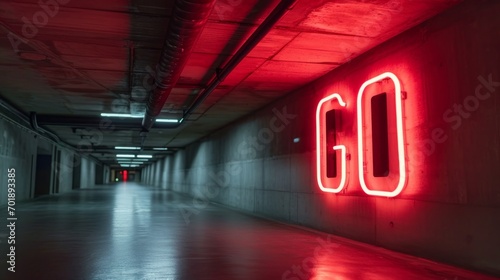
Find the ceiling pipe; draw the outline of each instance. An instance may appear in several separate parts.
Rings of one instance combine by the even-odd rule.
[[[23,127],[28,128],[32,131],[53,141],[57,143],[63,143],[59,137],[55,134],[49,131],[38,126],[38,118],[36,112],[30,112],[29,117],[18,108],[8,102],[4,100],[0,99],[0,116],[4,116],[7,119]]]
[[[108,118],[89,116],[81,116],[59,115],[37,115],[36,119],[39,126],[60,126],[83,127],[99,128],[103,129],[103,121],[105,120],[108,125],[109,123],[109,129],[117,129],[140,130],[141,123],[141,119],[115,118]],[[151,128],[168,129],[174,128],[178,125],[174,123],[160,123],[156,122]]]
[[[226,64],[223,68],[219,68],[207,87],[203,89],[191,106],[185,111],[182,119],[186,120],[198,106],[202,104],[203,102],[217,87],[255,47],[271,30],[276,24],[293,6],[297,0],[282,0],[269,15],[264,21]]]
[[[150,130],[155,122],[155,118],[160,114],[172,89],[177,82],[185,66],[189,56],[209,17],[215,4],[216,0],[176,0],[172,16],[167,29],[167,33],[159,62],[156,69],[154,86],[148,97],[146,106],[146,112],[142,123],[143,131],[146,132]]]

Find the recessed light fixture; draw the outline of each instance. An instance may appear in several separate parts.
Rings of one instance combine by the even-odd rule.
[[[135,155],[118,154],[117,153],[116,157],[121,158],[135,158]]]
[[[157,119],[156,122],[165,123],[179,123],[179,120],[175,119]]]
[[[129,118],[143,118],[143,115],[135,115],[129,114],[111,113],[101,113],[101,116],[104,117],[112,117]]]
[[[137,158],[141,158],[150,159],[154,157],[151,155],[138,155]]]
[[[123,162],[119,162],[119,164],[125,164],[132,165],[136,165],[138,166],[143,164],[143,162],[132,162],[127,161]]]
[[[138,147],[121,147],[117,146],[116,148],[115,146],[115,149],[120,150],[139,150],[142,148]]]

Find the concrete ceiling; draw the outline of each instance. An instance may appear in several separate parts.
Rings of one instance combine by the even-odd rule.
[[[109,119],[116,125],[112,130],[99,125],[100,114],[104,112],[143,114],[145,110],[145,100],[153,80],[151,76],[158,62],[175,1],[155,0],[108,0],[104,1],[84,0],[1,0],[0,8],[0,97],[26,114],[36,111],[41,126],[53,132],[65,142],[77,147],[84,140],[91,139],[94,151],[87,151],[108,165],[115,162],[115,146],[141,146],[141,119],[121,125],[121,120]],[[143,145],[145,150],[155,147],[181,148],[243,116],[312,81],[385,41],[460,2],[456,0],[298,0],[295,5],[227,78],[182,125],[174,129],[157,126],[150,131]],[[279,2],[275,0],[218,0],[177,84],[168,98],[160,117],[179,117],[191,104],[219,67],[231,57]],[[156,151],[158,157],[165,153]],[[38,3],[45,2],[47,7]]]

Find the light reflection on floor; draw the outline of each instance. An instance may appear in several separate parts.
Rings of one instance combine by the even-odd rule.
[[[319,234],[241,214],[210,205],[198,211],[192,211],[187,224],[182,211],[193,200],[164,190],[149,188],[129,182],[87,190],[80,190],[67,194],[43,198],[18,205],[18,217],[16,257],[16,274],[8,273],[6,263],[2,264],[1,279],[182,279],[190,280],[205,279],[240,279],[244,280],[267,279],[297,280],[301,279],[372,280],[399,279],[439,279],[443,280],[490,279],[494,278],[388,251],[324,234]],[[7,251],[6,242],[1,242],[2,255]],[[0,234],[5,234],[4,228]]]

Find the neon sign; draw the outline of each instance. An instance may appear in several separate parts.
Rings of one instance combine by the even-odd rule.
[[[397,77],[392,73],[387,72],[382,74],[367,81],[360,88],[357,99],[357,115],[358,137],[358,171],[360,184],[365,193],[375,196],[381,196],[394,197],[401,193],[406,183],[405,143],[403,129],[402,105],[401,86]],[[367,161],[368,156],[366,151],[368,150],[367,143],[375,140],[364,137],[364,133],[369,129],[370,125],[365,114],[367,97],[373,97],[374,93],[384,92],[388,95],[387,104],[392,104],[396,107],[394,114],[390,114],[391,110],[387,107],[388,144],[396,142],[397,150],[393,149],[393,146],[389,146],[389,164],[386,176],[381,176],[377,178],[370,169],[368,165],[373,165],[375,160]],[[380,190],[381,185],[387,187],[396,186],[391,190]],[[388,79],[393,82],[391,86],[389,82],[384,85],[380,83]],[[395,133],[396,139],[390,139]],[[371,93],[367,88],[372,87]],[[397,164],[393,163],[396,158]],[[367,165],[366,170],[363,166]],[[392,100],[389,98],[392,94]]]
[[[325,118],[321,117],[329,111],[338,110],[338,106],[335,106],[333,102],[337,101],[337,102],[341,109],[347,106],[339,94],[335,93],[321,100],[317,106],[316,115],[316,133],[317,165],[317,179],[320,189],[325,192],[338,193],[344,189],[347,179],[347,165],[346,161],[347,153],[347,148],[343,145],[333,145],[330,147],[327,139],[326,122]],[[329,148],[332,152],[340,151],[341,173],[340,178],[337,176],[328,176],[328,168],[332,168],[331,167],[327,160],[327,156]],[[335,167],[336,168],[337,157],[334,157]],[[335,175],[337,173],[335,169],[334,171]],[[336,133],[334,131],[330,133]]]
[[[395,197],[401,193],[407,182],[404,129],[403,128],[403,111],[401,87],[399,79],[392,73],[386,72],[363,83],[358,93],[356,110],[357,122],[357,131],[358,175],[360,186],[365,193],[371,196]],[[346,110],[346,104],[337,92],[321,100],[317,106],[316,115],[316,123],[317,179],[320,189],[325,192],[339,193],[347,186],[347,170],[348,148],[343,143],[356,142],[339,136],[338,127],[342,127],[341,118],[338,120],[329,116]],[[335,124],[329,125],[329,119],[333,119]],[[340,152],[340,156],[336,155]]]

